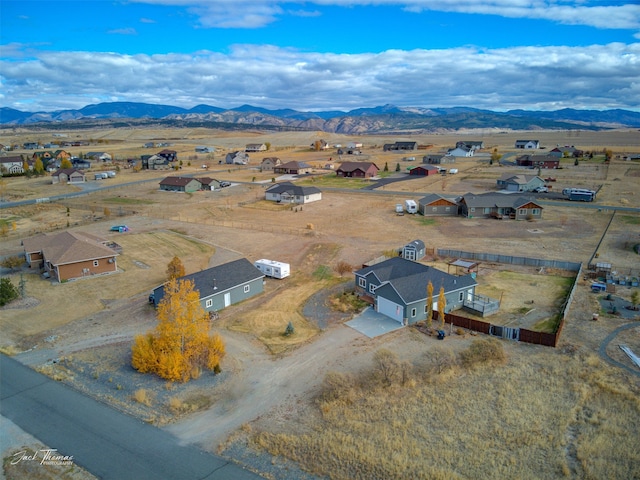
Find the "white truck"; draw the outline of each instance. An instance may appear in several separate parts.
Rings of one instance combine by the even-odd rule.
[[[414,214],[418,212],[418,208],[417,203],[413,200],[410,199],[405,201],[405,208],[406,212],[410,214]]]
[[[396,214],[399,215],[404,215],[404,209],[402,204],[396,204],[395,209]]]

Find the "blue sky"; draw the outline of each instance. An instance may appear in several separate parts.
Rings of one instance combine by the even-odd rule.
[[[586,0],[321,0],[301,2],[270,0],[129,0],[59,1],[1,0],[0,5],[0,106],[29,111],[75,108],[106,101],[137,101],[191,107],[202,103],[229,108],[247,103],[267,108],[292,108],[298,110],[343,110],[387,104],[422,107],[468,106],[495,110],[581,108],[622,108],[640,111],[640,7],[637,2]]]

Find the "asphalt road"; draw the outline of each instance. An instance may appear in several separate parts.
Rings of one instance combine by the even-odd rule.
[[[41,374],[4,355],[0,355],[0,413],[50,448],[58,450],[57,454],[73,456],[73,462],[101,479],[128,480],[191,480],[198,479],[221,480],[257,480],[261,477],[226,460],[193,447],[179,445],[177,439],[169,433],[115,410]]]

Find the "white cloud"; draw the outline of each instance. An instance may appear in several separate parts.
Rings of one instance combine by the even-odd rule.
[[[137,35],[137,33],[136,29],[131,27],[127,27],[127,28],[114,29],[110,30],[107,31],[108,34],[131,35]]]
[[[438,11],[475,14],[486,14],[514,18],[544,19],[564,24],[585,25],[606,29],[640,29],[640,5],[633,1],[616,5],[603,5],[599,0],[568,0],[564,1],[548,0],[313,0],[307,1],[265,0],[133,0],[142,3],[170,5],[188,7],[190,11],[199,17],[202,26],[222,28],[255,28],[262,27],[276,20],[278,16],[295,11],[284,10],[279,5],[300,4],[302,9],[308,5],[338,6],[349,7],[364,5],[392,5],[417,13],[425,11]],[[296,10],[296,15],[304,15],[305,10]],[[317,11],[311,10],[307,15],[317,15]]]
[[[401,106],[469,106],[496,110],[562,108],[623,108],[640,110],[640,43],[630,44],[613,43],[583,47],[524,47],[484,50],[469,47],[444,50],[390,50],[375,54],[340,54],[310,53],[270,46],[236,45],[228,54],[206,51],[191,54],[129,55],[114,53],[30,51],[26,58],[15,44],[5,51],[0,67],[0,80],[4,97],[0,101],[5,106],[29,111],[68,108],[71,103],[78,108],[96,101],[138,101],[190,107],[202,103],[228,108],[247,103],[267,108],[292,108],[298,110],[350,109],[391,103]]]

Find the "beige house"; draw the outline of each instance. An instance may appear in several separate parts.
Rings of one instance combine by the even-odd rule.
[[[275,157],[266,157],[262,159],[260,166],[260,170],[263,171],[273,171],[275,167],[281,166],[282,162],[279,158]]]
[[[80,170],[73,168],[68,169],[59,169],[52,174],[52,184],[61,183],[73,184],[76,183],[84,183],[86,180],[85,174]]]
[[[75,232],[63,232],[55,234],[43,234],[24,239],[22,242],[27,262],[31,268],[41,268],[52,277],[61,282],[69,280],[117,272],[116,258],[119,254],[108,246],[109,241],[87,233]]]

